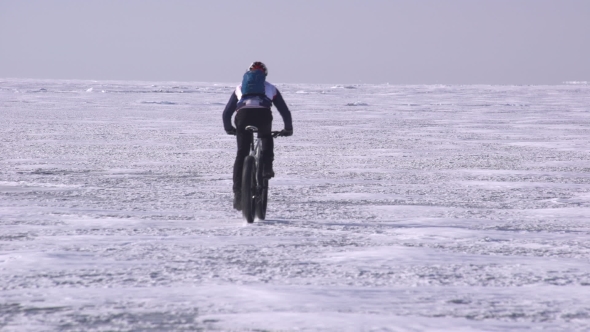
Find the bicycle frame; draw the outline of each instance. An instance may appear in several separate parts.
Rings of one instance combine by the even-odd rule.
[[[255,163],[255,169],[256,175],[255,175],[257,187],[256,194],[256,198],[258,198],[263,187],[263,182],[264,184],[262,173],[263,166],[262,163],[262,144],[261,140],[258,136],[258,128],[254,126],[247,126],[245,129],[252,132],[257,134],[255,138],[254,136],[250,145],[250,151],[249,155],[254,157]]]

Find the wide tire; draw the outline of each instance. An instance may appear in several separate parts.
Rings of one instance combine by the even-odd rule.
[[[265,220],[266,211],[267,207],[268,195],[268,179],[264,179],[263,182],[263,186],[261,194],[257,199],[256,202],[256,217],[260,220]]]
[[[255,170],[255,159],[251,156],[247,156],[244,161],[242,176],[242,212],[244,217],[248,223],[253,223],[255,216],[256,205],[255,198],[256,189]]]

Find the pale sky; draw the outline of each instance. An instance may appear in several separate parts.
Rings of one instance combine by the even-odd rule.
[[[402,84],[559,84],[565,81],[590,81],[590,1],[584,0],[311,0],[192,0],[0,0],[0,78],[124,80],[220,82],[237,82],[252,61],[264,61],[269,69],[269,81],[279,83],[379,83]]]

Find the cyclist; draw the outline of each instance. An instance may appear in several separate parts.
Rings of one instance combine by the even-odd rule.
[[[237,136],[237,153],[233,170],[233,184],[234,200],[233,205],[236,210],[241,210],[241,192],[242,172],[244,160],[249,153],[250,145],[253,139],[253,134],[245,129],[248,125],[257,126],[259,136],[262,142],[263,177],[268,178],[275,177],[272,165],[274,158],[274,144],[271,132],[273,118],[271,108],[274,103],[283,120],[284,128],[281,132],[280,136],[291,136],[293,132],[291,113],[278,89],[273,85],[265,80],[268,73],[266,66],[261,62],[257,61],[252,63],[245,74],[242,84],[237,86],[230,98],[222,114],[224,128],[227,134]],[[258,84],[260,87],[255,94],[251,91],[247,91],[249,86]],[[247,77],[254,77],[263,74],[261,81],[254,78],[252,82],[247,81]],[[232,115],[236,112],[234,128],[231,123]]]

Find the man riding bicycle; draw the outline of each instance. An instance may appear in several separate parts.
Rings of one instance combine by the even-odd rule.
[[[283,120],[284,128],[281,132],[280,136],[291,136],[293,132],[291,113],[277,88],[265,80],[268,72],[266,66],[261,62],[253,62],[244,76],[242,84],[238,85],[232,94],[225,108],[222,116],[225,132],[230,135],[237,135],[237,153],[233,170],[233,184],[234,200],[233,205],[236,210],[241,210],[241,194],[242,172],[244,160],[249,153],[250,145],[253,139],[253,134],[245,129],[249,124],[258,128],[258,136],[261,140],[262,145],[263,175],[266,179],[274,177],[274,173],[272,165],[274,158],[274,144],[271,132],[272,128],[272,115],[271,108],[274,103]],[[231,118],[234,112],[237,113],[234,120],[235,128],[231,123]]]

